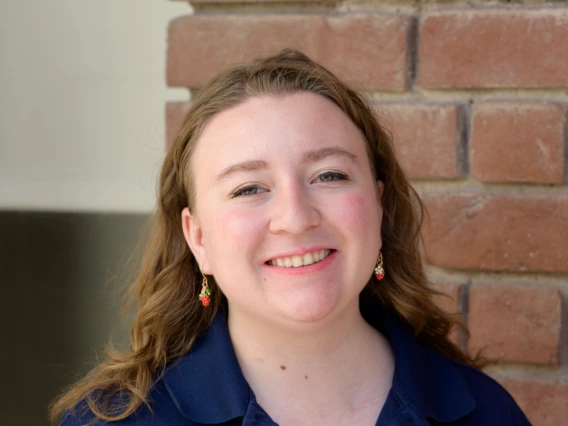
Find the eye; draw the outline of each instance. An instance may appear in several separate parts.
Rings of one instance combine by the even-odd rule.
[[[315,182],[329,182],[341,180],[348,180],[348,179],[347,175],[343,174],[344,173],[330,171],[326,171],[318,175],[318,176],[315,180]]]
[[[241,196],[249,196],[257,194],[260,192],[265,192],[266,190],[256,185],[249,185],[239,189],[235,191],[231,194],[231,198],[235,198]]]

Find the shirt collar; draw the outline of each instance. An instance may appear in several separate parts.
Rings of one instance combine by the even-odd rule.
[[[444,356],[434,349],[420,344],[414,336],[412,330],[401,321],[395,314],[376,307],[362,309],[362,314],[368,322],[385,335],[394,351],[395,359],[395,375],[393,381],[393,389],[400,397],[404,399],[423,417],[442,423],[455,421],[467,415],[475,409],[476,404],[467,384],[462,376],[455,366],[454,362]]]
[[[167,371],[163,378],[166,387],[179,411],[186,417],[198,423],[215,424],[226,422],[234,418],[245,416],[252,396],[252,392],[241,371],[231,341],[225,316],[219,313],[211,325],[196,341],[189,354],[183,357]],[[395,355],[395,375],[392,389],[422,416],[442,423],[454,421],[467,415],[475,408],[475,402],[464,379],[451,361],[436,351],[417,342],[410,329],[401,322],[395,315],[377,307],[361,309],[365,319],[389,339]]]
[[[244,416],[247,410],[251,394],[250,388],[243,375],[237,360],[231,341],[226,320],[223,314],[217,314],[214,320],[204,333],[197,338],[189,353],[174,364],[166,373],[163,378],[166,388],[182,415],[198,423],[215,424],[226,422],[234,418]]]

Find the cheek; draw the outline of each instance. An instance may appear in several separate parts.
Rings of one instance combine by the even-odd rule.
[[[373,234],[380,232],[380,213],[379,206],[363,194],[346,194],[341,203],[341,208],[335,210],[337,218],[343,225],[347,232],[355,234],[359,234],[363,233],[368,234],[370,238],[373,238]]]
[[[211,214],[209,222],[208,233],[213,238],[206,238],[206,242],[211,250],[225,257],[230,256],[234,256],[235,252],[240,253],[246,252],[248,247],[252,246],[259,234],[261,220],[258,215],[251,212],[234,210],[221,211],[217,210],[215,214]]]

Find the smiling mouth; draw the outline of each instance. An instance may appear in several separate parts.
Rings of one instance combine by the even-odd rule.
[[[301,256],[295,256],[276,258],[271,260],[267,262],[268,265],[275,266],[290,268],[297,268],[306,266],[314,264],[322,261],[332,253],[332,249],[323,249],[307,253]]]

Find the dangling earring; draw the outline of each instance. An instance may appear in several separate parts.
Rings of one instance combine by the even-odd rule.
[[[210,297],[211,291],[208,285],[208,282],[206,277],[203,273],[202,276],[203,276],[202,283],[202,287],[201,291],[199,295],[199,298],[203,306],[206,307],[210,304]]]
[[[381,252],[379,252],[377,263],[377,264],[374,271],[375,271],[375,275],[377,280],[380,281],[384,278],[385,274],[385,271],[383,267],[383,257]]]

